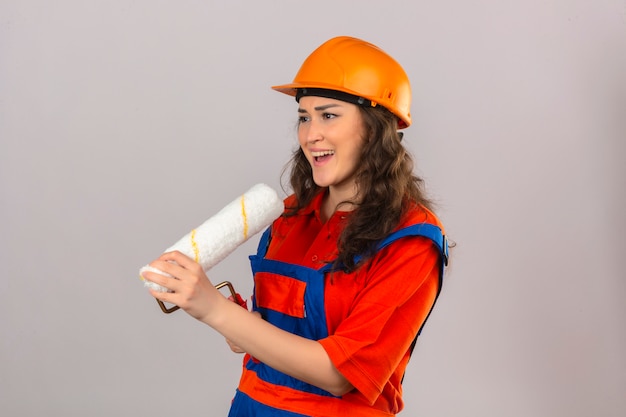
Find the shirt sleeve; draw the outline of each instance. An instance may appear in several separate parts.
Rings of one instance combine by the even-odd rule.
[[[437,294],[439,283],[439,253],[430,240],[422,237],[409,237],[395,242],[376,255],[364,271],[366,283],[363,289],[356,298],[350,313],[339,325],[334,333],[328,337],[319,341],[340,373],[373,405],[392,375],[399,370],[399,366],[406,366],[405,358],[412,342],[431,309]]]

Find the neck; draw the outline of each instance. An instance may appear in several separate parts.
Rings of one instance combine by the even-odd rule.
[[[330,187],[322,203],[321,210],[321,215],[324,222],[328,220],[337,210],[346,211],[353,211],[356,207],[356,193],[353,189],[350,193],[344,192],[340,192],[332,187]]]

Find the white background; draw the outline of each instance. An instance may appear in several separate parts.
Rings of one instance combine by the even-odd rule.
[[[611,416],[626,416],[625,198],[626,114],[626,0],[251,1],[79,0],[0,0],[0,413],[4,416],[225,416],[239,376],[241,357],[230,352],[220,336],[182,313],[163,315],[138,278],[138,269],[255,183],[264,182],[280,190],[280,174],[295,145],[295,101],[268,88],[292,80],[303,59],[322,42],[337,35],[357,36],[379,45],[402,63],[413,82],[413,124],[404,135],[456,247],[443,293],[417,347],[405,380],[406,416]],[[252,289],[246,256],[256,248],[256,236],[210,272],[215,283],[228,278],[246,296]]]

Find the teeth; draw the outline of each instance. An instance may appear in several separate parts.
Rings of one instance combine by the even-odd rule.
[[[327,150],[323,151],[311,152],[311,155],[314,157],[319,157],[329,155],[333,155],[334,153],[334,151],[330,150]]]

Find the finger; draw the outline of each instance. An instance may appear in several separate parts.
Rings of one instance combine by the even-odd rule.
[[[177,283],[178,280],[176,278],[168,277],[162,274],[150,271],[144,271],[142,275],[144,279],[148,281],[159,285],[171,291],[176,291]]]
[[[196,268],[199,264],[195,261],[181,252],[179,251],[174,251],[168,252],[162,254],[158,259],[163,261],[170,262],[174,262],[186,269],[192,269]]]
[[[172,300],[176,297],[174,293],[162,292],[152,289],[148,290],[152,296],[158,300],[162,302],[166,302],[172,304],[177,304]]]
[[[177,263],[172,261],[166,261],[159,258],[148,265],[151,267],[170,275],[175,278],[180,279],[184,279],[188,275],[190,271]]]

